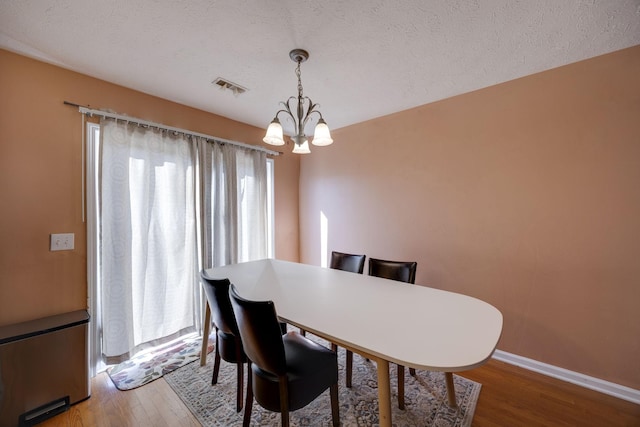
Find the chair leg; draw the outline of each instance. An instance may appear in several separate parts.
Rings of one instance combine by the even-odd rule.
[[[347,349],[346,354],[346,387],[351,389],[352,385],[352,374],[353,356],[353,352]]]
[[[289,427],[289,415],[288,411],[286,412],[281,412],[281,426],[284,427]]]
[[[214,363],[213,374],[211,384],[213,385],[217,384],[218,377],[220,365],[220,356],[218,350],[217,342],[216,341],[216,346],[214,359]]]
[[[332,418],[333,426],[338,427],[340,424],[339,406],[338,397],[338,385],[339,384],[335,383],[330,386],[330,394],[331,402]]]
[[[281,422],[282,427],[289,427],[289,417],[288,394],[288,379],[286,375],[279,377],[280,402]]]
[[[346,367],[346,371],[345,380],[347,389],[352,387],[352,374],[353,356],[353,352],[349,350],[346,350],[346,361],[345,363]],[[331,350],[337,353],[339,347],[335,343],[331,343]]]
[[[403,410],[405,409],[404,390],[404,366],[400,365],[397,365],[398,388],[398,405],[399,409]]]
[[[252,375],[251,362],[248,363],[247,384],[247,391],[245,405],[243,420],[243,427],[250,427],[251,416],[253,399],[252,380]]]
[[[244,363],[237,363],[237,398],[236,411],[239,412],[242,410],[243,404],[243,391],[244,381],[243,377],[244,371]]]
[[[244,382],[244,362],[237,362],[237,413],[242,409],[242,405]],[[235,356],[237,361],[241,361],[245,358],[242,347],[242,343],[240,339],[236,339],[235,342]]]
[[[411,376],[416,376],[416,370],[413,368],[409,368],[409,372]]]

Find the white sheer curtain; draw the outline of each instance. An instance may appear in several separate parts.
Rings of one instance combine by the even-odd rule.
[[[202,266],[207,268],[264,258],[268,255],[267,210],[267,184],[266,153],[259,151],[217,142],[200,140],[199,145],[201,168],[202,198],[203,206]]]
[[[196,236],[196,167],[196,148],[189,136],[111,120],[102,120],[101,125],[102,144],[101,175],[101,266],[103,329],[103,354],[108,358],[125,358],[144,344],[196,329],[199,321],[198,296],[198,262]]]

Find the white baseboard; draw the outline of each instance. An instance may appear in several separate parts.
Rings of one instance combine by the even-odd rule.
[[[587,388],[628,401],[638,404],[640,404],[640,390],[633,389],[628,387],[596,378],[527,358],[499,350],[495,350],[493,357],[494,359],[514,365],[555,378]]]

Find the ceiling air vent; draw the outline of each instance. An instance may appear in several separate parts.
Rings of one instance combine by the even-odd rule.
[[[217,78],[211,83],[218,86],[220,90],[229,90],[236,96],[237,96],[247,91],[247,89],[239,85],[229,81],[222,78]]]

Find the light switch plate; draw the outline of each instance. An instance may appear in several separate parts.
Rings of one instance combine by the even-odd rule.
[[[50,234],[50,251],[54,251],[73,250],[74,248],[74,233],[63,233],[59,234]]]

